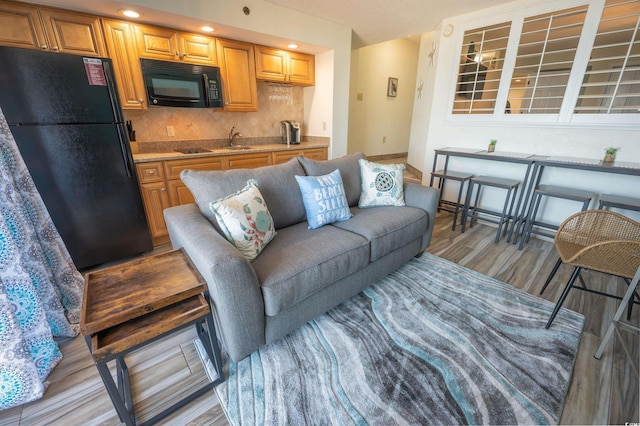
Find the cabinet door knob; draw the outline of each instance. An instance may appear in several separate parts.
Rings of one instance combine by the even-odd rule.
[[[51,50],[56,51],[58,51],[59,50],[58,46],[52,46]]]
[[[179,52],[177,50],[175,53],[175,56],[179,56]]]
[[[185,53],[184,51],[182,54],[182,57],[186,57],[187,55],[186,51]]]
[[[167,190],[165,189],[167,188],[163,187],[162,186],[161,191],[165,192]]]
[[[140,104],[144,104],[144,99],[140,99],[138,100]]]
[[[147,172],[151,175],[155,174],[155,171],[154,170],[150,170]]]
[[[47,50],[48,48],[49,47],[45,44],[43,44],[39,47],[43,50]]]

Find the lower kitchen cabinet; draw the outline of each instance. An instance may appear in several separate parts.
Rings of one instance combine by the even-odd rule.
[[[302,149],[298,150],[276,151],[272,152],[273,158],[273,164],[280,164],[286,162],[292,158],[296,157],[301,155],[314,160],[328,160],[328,152],[327,148],[316,148],[314,149]]]
[[[164,182],[144,183],[139,184],[148,224],[154,246],[169,242],[167,227],[163,215],[163,210],[171,206],[166,183]]]
[[[163,214],[163,210],[172,206],[194,203],[194,197],[180,178],[180,172],[185,169],[200,170],[225,170],[245,168],[254,168],[286,162],[291,158],[301,155],[318,160],[326,160],[328,151],[327,147],[281,151],[249,153],[243,154],[214,156],[172,160],[137,163],[136,168],[143,202],[150,232],[154,246],[169,243],[168,231]]]

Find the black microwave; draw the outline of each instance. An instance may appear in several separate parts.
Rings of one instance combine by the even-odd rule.
[[[149,106],[189,107],[204,108],[221,107],[223,106],[220,76],[220,69],[217,67],[175,62],[160,61],[141,58],[141,65]]]

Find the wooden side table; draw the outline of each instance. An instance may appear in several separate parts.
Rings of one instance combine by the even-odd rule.
[[[81,320],[81,332],[85,339],[97,368],[121,421],[128,426],[137,425],[134,410],[125,355],[175,331],[194,325],[209,358],[213,363],[218,377],[213,383],[207,384],[142,424],[151,424],[163,418],[224,381],[221,358],[209,302],[209,295],[205,281],[182,249],[178,249],[110,267],[86,274]],[[117,382],[115,383],[107,365],[111,361],[115,361]]]

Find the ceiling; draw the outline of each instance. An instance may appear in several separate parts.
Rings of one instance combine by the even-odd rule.
[[[353,29],[354,47],[360,47],[400,38],[413,37],[436,28],[443,19],[510,2],[511,0],[336,0],[265,0],[272,3],[323,19],[345,25]]]
[[[350,27],[353,31],[353,47],[361,47],[395,39],[410,37],[417,39],[421,33],[435,29],[443,19],[505,3],[512,0],[326,0],[264,0],[273,4]],[[126,1],[110,0],[22,0],[24,1],[55,6],[116,17],[117,10],[128,7]],[[208,23],[181,16],[177,16],[147,8],[144,12],[144,21],[186,30],[192,30]],[[226,27],[217,23],[216,33],[228,38],[234,38],[238,40],[250,41],[254,35],[236,28]],[[278,39],[266,40],[263,34],[261,38],[263,43],[271,42],[273,46],[279,47]],[[317,47],[310,46],[305,50],[301,45],[302,50],[313,54]]]

